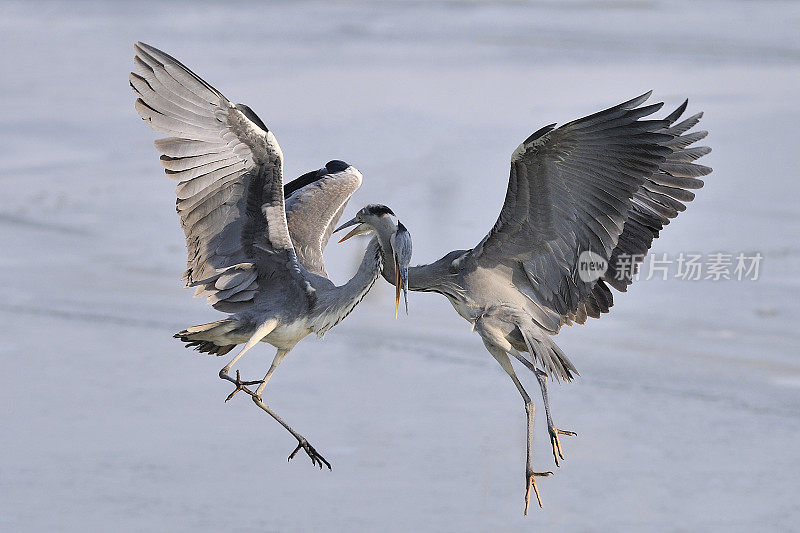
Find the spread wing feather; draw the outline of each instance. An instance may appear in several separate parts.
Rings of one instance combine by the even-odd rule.
[[[294,283],[312,297],[314,292],[305,281],[290,238],[284,207],[282,176],[283,155],[275,137],[247,106],[235,104],[173,57],[144,43],[136,43],[134,61],[137,72],[130,75],[130,85],[138,95],[135,105],[137,112],[155,130],[170,136],[154,142],[167,175],[176,182],[177,208],[186,237],[187,267],[184,276],[188,286],[197,287],[196,296],[206,296],[210,304],[222,311],[235,312],[249,307],[259,292],[269,290],[272,284]]]
[[[310,272],[328,278],[324,263],[323,252],[351,196],[362,184],[362,175],[351,166],[338,172],[330,173],[324,168],[300,177],[286,185],[286,212],[289,231],[300,263]],[[295,183],[302,186],[295,188]]]
[[[588,316],[598,316],[614,303],[608,284],[622,291],[630,282],[630,276],[616,280],[617,271],[609,270],[600,281],[583,281],[579,275],[578,260],[582,252],[591,251],[613,262],[622,254],[644,253],[661,228],[685,208],[683,203],[694,198],[689,190],[703,186],[699,178],[712,170],[691,162],[709,152],[708,148],[686,148],[704,136],[704,132],[682,135],[696,124],[701,115],[696,115],[678,124],[672,125],[685,111],[686,103],[662,120],[642,120],[661,108],[662,104],[642,105],[651,94],[647,94],[557,128],[551,125],[537,131],[522,143],[512,155],[510,179],[504,204],[497,222],[489,233],[469,254],[474,267],[493,268],[503,264],[511,272],[523,271],[526,279],[514,278],[514,285],[531,301],[531,316],[542,316],[541,305],[560,316],[557,324],[541,322],[554,333],[563,322],[584,322]]]
[[[686,109],[687,100],[665,119],[669,124],[658,132],[674,136],[671,140],[661,144],[671,149],[657,171],[647,178],[634,195],[623,231],[610,257],[609,268],[595,286],[590,296],[576,315],[569,318],[583,324],[585,316],[598,317],[613,305],[613,297],[608,289],[609,285],[624,293],[637,273],[639,265],[664,226],[686,209],[685,203],[692,201],[696,195],[690,190],[702,188],[704,182],[697,177],[709,174],[713,169],[692,162],[711,152],[711,148],[704,146],[689,148],[690,145],[706,137],[707,131],[685,133],[701,121],[702,113],[698,113],[677,124],[672,124],[680,118]]]

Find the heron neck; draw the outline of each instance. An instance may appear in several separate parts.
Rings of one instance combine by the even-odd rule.
[[[438,292],[447,295],[456,291],[452,289],[453,281],[450,266],[453,259],[449,257],[452,253],[430,264],[409,267],[408,279],[409,291]],[[382,259],[382,267],[380,273],[384,279],[392,285],[395,285],[396,273],[395,264],[391,242],[391,236],[396,230],[395,222],[387,217],[380,227],[376,227],[376,234],[380,247],[380,252]]]
[[[449,295],[458,292],[458,276],[450,270],[452,260],[446,256],[432,263],[410,267],[408,275],[409,289],[413,291],[426,292],[437,292],[449,297]]]
[[[357,271],[351,279],[343,285],[335,287],[320,294],[317,306],[319,313],[318,317],[321,321],[315,329],[320,336],[344,319],[358,305],[374,284],[379,276],[383,262],[381,251],[381,247],[377,238],[373,237],[370,241]]]

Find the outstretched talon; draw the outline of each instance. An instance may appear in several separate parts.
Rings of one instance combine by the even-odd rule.
[[[228,374],[223,371],[219,373],[220,378],[227,380],[233,383],[236,387],[233,392],[230,393],[225,400],[226,403],[235,396],[240,391],[244,391],[251,396],[255,394],[246,387],[250,385],[262,384],[262,380],[254,381],[241,381],[240,376],[240,371],[236,370],[236,379],[230,377]]]
[[[319,466],[322,470],[323,463],[331,471],[331,464],[326,460],[304,439],[298,439],[298,445],[290,455],[287,460],[288,461],[294,458],[297,453],[302,449],[305,451],[312,461],[312,465]]]
[[[526,475],[526,482],[525,505],[524,515],[527,516],[529,508],[531,488],[532,488],[536,496],[540,508],[544,507],[543,506],[538,489],[535,482],[535,477],[546,477],[552,475],[552,472],[528,472]]]
[[[577,436],[575,432],[563,430],[550,426],[548,429],[550,437],[555,463],[557,467],[560,467],[559,458],[563,460],[564,458],[560,442],[558,435]]]

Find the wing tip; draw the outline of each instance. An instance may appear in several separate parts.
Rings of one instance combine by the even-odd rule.
[[[557,123],[552,123],[541,128],[533,133],[527,138],[525,140],[522,144],[529,144],[537,139],[542,137],[554,129]]]
[[[647,91],[641,95],[621,104],[620,107],[630,109],[637,107],[646,101],[652,96],[653,91],[652,89]]]
[[[149,53],[153,51],[159,52],[159,50],[151,45],[148,44],[141,41],[138,41],[133,44],[134,49],[138,52],[143,51],[146,53]]]
[[[686,98],[681,105],[679,105],[677,109],[664,118],[669,122],[670,125],[679,119],[685,111],[688,105],[688,98]]]
[[[138,41],[133,44],[133,48],[136,56],[149,55],[149,51],[152,47],[141,41]]]

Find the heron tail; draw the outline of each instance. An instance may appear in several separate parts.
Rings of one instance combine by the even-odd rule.
[[[566,355],[552,340],[549,336],[533,336],[530,331],[520,328],[530,355],[533,361],[538,362],[549,376],[556,379],[562,379],[567,382],[571,381],[578,372]]]
[[[231,343],[229,339],[229,334],[240,327],[239,321],[231,318],[218,321],[190,327],[175,334],[174,337],[179,339],[186,344],[185,348],[193,348],[198,351],[215,355],[220,356],[224,355],[231,351],[237,344],[236,342]]]

